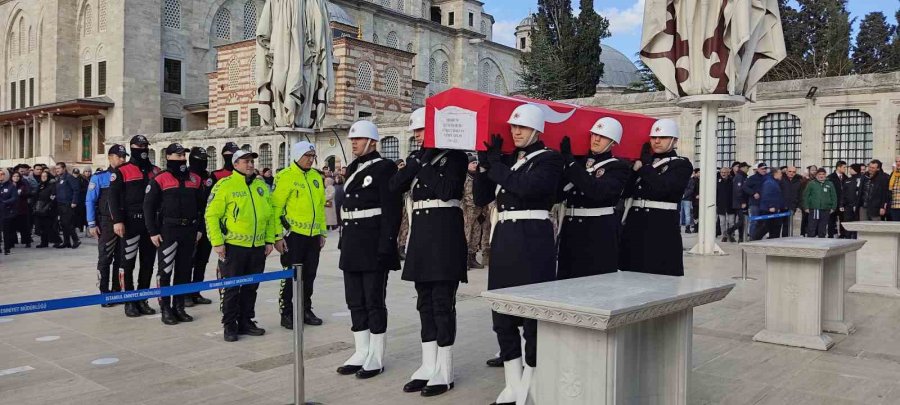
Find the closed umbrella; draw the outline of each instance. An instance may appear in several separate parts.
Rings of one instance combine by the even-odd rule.
[[[719,108],[741,105],[754,99],[756,86],[768,71],[785,58],[786,53],[779,9],[777,0],[646,0],[640,56],[642,60],[654,73],[665,87],[667,94],[681,106],[702,109],[701,150],[700,227],[699,242],[691,251],[698,254],[715,254],[723,252],[715,243],[715,134]]]

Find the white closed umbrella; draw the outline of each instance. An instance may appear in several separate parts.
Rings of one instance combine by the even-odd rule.
[[[739,105],[755,98],[755,87],[768,71],[785,58],[786,53],[779,9],[777,0],[646,0],[640,56],[642,60],[654,73],[664,85],[669,96],[685,107],[702,108],[700,208],[700,223],[699,242],[691,251],[698,254],[714,254],[723,252],[715,243],[715,151],[718,108]]]

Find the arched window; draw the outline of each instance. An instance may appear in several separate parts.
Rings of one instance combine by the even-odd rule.
[[[437,77],[436,76],[436,59],[433,57],[429,59],[429,81],[431,82],[435,82]]]
[[[248,144],[244,144],[239,148],[244,151],[250,152],[252,151],[251,147],[252,146]]]
[[[388,136],[381,140],[381,155],[386,159],[394,160],[399,159],[399,142],[397,138],[392,136]]]
[[[226,8],[221,8],[216,13],[213,20],[214,34],[216,38],[224,40],[231,40],[231,18],[230,13]]]
[[[206,151],[208,156],[208,168],[210,171],[217,169],[217,161],[218,157],[216,148],[214,146],[206,147]]]
[[[420,150],[421,148],[421,144],[416,140],[415,136],[411,136],[408,140],[408,153],[409,153]]]
[[[155,165],[156,163],[156,151],[153,149],[149,149],[148,153],[149,155],[149,161],[153,164]]]
[[[400,94],[400,82],[399,84],[400,77],[399,72],[394,67],[390,67],[386,69],[385,80],[385,91],[388,95],[399,96]]]
[[[795,115],[784,112],[767,114],[757,121],[756,142],[756,161],[765,162],[771,167],[792,166],[801,166],[800,152],[802,132],[800,119]]]
[[[823,148],[823,167],[833,168],[837,161],[843,160],[849,163],[866,163],[873,158],[873,131],[871,115],[858,110],[839,110],[825,117]]]
[[[229,61],[227,65],[228,79],[228,88],[233,91],[239,89],[240,79],[239,81],[240,70],[238,61],[236,58]]]
[[[83,9],[82,21],[83,27],[83,35],[87,36],[93,33],[94,29],[93,14],[94,13],[92,5],[90,3],[86,3]]]
[[[479,91],[486,92],[492,92],[492,88],[490,80],[492,67],[489,61],[484,61],[481,66],[481,69],[479,73]]]
[[[377,34],[378,33],[373,33],[373,38],[372,42],[375,44],[380,44],[379,37]]]
[[[414,46],[412,42],[411,42],[407,44],[406,49],[407,52],[414,53]]]
[[[392,31],[388,33],[386,45],[392,48],[399,49],[399,40],[397,32],[393,31]]]
[[[380,5],[386,7],[390,7],[391,0],[380,0]]]
[[[403,12],[405,8],[405,4],[404,4],[406,0],[397,0],[397,5],[396,7],[398,11]]]
[[[98,32],[105,32],[107,28],[108,13],[108,9],[107,0],[99,0],[98,11]]]
[[[181,0],[165,0],[163,12],[163,26],[165,27],[179,29],[181,28]]]
[[[439,82],[443,84],[448,84],[449,82],[449,63],[448,61],[444,61],[441,66],[441,74]]]
[[[286,155],[286,148],[285,143],[280,143],[278,148],[277,167],[279,169],[281,169],[285,167]]]
[[[257,23],[258,18],[257,13],[257,8],[254,0],[247,0],[244,5],[244,28],[243,39],[250,39],[256,37]]]
[[[360,90],[371,91],[373,82],[372,75],[372,70],[371,66],[368,62],[364,61],[358,65],[357,72],[357,88]]]
[[[259,162],[258,166],[261,170],[264,168],[272,168],[272,151],[271,147],[268,143],[260,144],[259,151]]]
[[[719,116],[717,121],[716,136],[716,163],[717,167],[727,167],[735,160],[735,122],[731,119],[724,116]],[[700,153],[702,124],[702,120],[697,122],[695,130],[694,162],[698,168],[700,164]]]
[[[487,21],[485,20],[481,20],[480,29],[481,34],[486,35],[488,34]]]
[[[502,75],[503,74],[499,74],[495,77],[494,84],[494,91],[496,94],[505,95],[509,93],[505,80]]]

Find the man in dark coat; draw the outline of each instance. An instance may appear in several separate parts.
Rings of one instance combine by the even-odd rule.
[[[783,196],[781,181],[782,181],[782,171],[776,170],[766,177],[760,191],[760,208],[759,215],[766,215],[777,214],[784,210],[786,206]],[[770,218],[772,219],[759,220],[755,230],[756,233],[752,235],[754,240],[761,240],[767,233],[769,239],[780,237],[782,218]]]
[[[842,213],[842,222],[853,222],[859,220],[860,191],[862,186],[863,178],[863,169],[861,164],[851,164],[849,167],[849,173],[842,186],[842,197],[838,204]],[[856,239],[856,233],[847,231],[846,237]]]
[[[732,198],[731,203],[731,207],[735,214],[735,222],[727,231],[728,237],[734,240],[734,232],[737,231],[738,237],[737,242],[744,242],[744,233],[746,221],[747,199],[742,190],[743,185],[747,177],[744,169],[749,166],[742,162],[734,162],[731,167],[732,171],[732,179],[731,183],[732,187],[731,194]]]
[[[842,187],[847,177],[846,173],[847,165],[845,161],[842,160],[837,162],[834,171],[826,177],[834,185],[837,195],[838,207],[840,207],[840,203],[842,200]],[[841,219],[841,213],[840,209],[836,209],[831,215],[830,213],[827,231],[828,238],[834,238],[837,234],[841,238],[843,238],[846,231],[841,227],[839,227],[839,222]]]
[[[716,196],[716,211],[718,219],[718,231],[717,235],[721,234],[722,238],[722,242],[734,242],[734,238],[729,236],[727,230],[735,223],[735,219],[734,211],[731,207],[732,203],[732,179],[730,174],[731,170],[727,167],[721,168],[717,179]]]
[[[802,176],[798,175],[796,166],[787,166],[786,174],[782,179],[782,194],[785,201],[786,209],[791,215],[782,219],[781,230],[781,237],[787,237],[792,236],[793,230],[793,222],[794,214],[800,206],[801,193],[803,182]]]
[[[692,165],[688,159],[678,156],[675,149],[679,135],[677,122],[669,119],[660,119],[651,127],[649,149],[642,152],[641,159],[635,162],[633,168],[636,174],[633,181],[626,190],[626,194],[630,199],[630,208],[625,214],[620,259],[620,270],[676,276],[684,276],[682,249],[682,241],[678,223],[678,203],[693,171]]]
[[[452,348],[455,340],[456,326],[455,296],[459,283],[467,281],[467,249],[465,235],[463,213],[460,207],[467,175],[468,158],[463,151],[431,148],[414,151],[405,161],[407,165],[391,178],[391,191],[400,194],[409,192],[406,202],[410,231],[402,279],[414,282],[417,294],[417,306],[421,322],[422,364],[413,374],[410,381],[403,388],[404,392],[419,392],[426,397],[439,395],[453,388]],[[409,129],[419,144],[423,143],[425,128],[425,108],[420,108],[412,114]]]
[[[860,221],[883,221],[887,212],[887,208],[890,202],[889,180],[889,176],[882,171],[882,161],[875,159],[868,164],[868,171],[861,184],[861,192]]]
[[[377,127],[371,121],[358,121],[352,125],[349,131],[353,154],[357,157],[348,167],[348,177],[345,188],[346,194],[342,216],[343,230],[339,244],[340,254],[339,267],[344,273],[345,298],[350,311],[356,351],[336,372],[343,375],[355,374],[357,378],[366,379],[376,376],[383,371],[383,359],[387,321],[387,311],[385,301],[388,272],[400,269],[397,235],[399,230],[402,210],[402,196],[390,190],[389,184],[397,169],[396,164],[389,159],[383,159],[375,149],[379,139]]]
[[[765,163],[761,162],[755,166],[756,173],[748,177],[742,186],[742,190],[748,201],[749,217],[760,215],[759,205],[759,201],[761,197],[761,191],[763,182],[768,173],[768,168]],[[748,238],[752,238],[755,233],[755,229],[759,221],[750,221],[748,228]]]
[[[491,259],[488,277],[488,290],[552,281],[556,278],[556,256],[553,226],[549,217],[563,173],[563,161],[559,154],[546,148],[540,139],[545,123],[542,109],[530,104],[525,104],[516,108],[508,121],[515,146],[513,155],[504,155],[502,151],[503,141],[499,135],[494,135],[479,161],[481,166],[474,182],[475,205],[484,206],[496,200],[496,209],[492,219]],[[493,312],[493,328],[497,336],[504,365],[506,386],[496,400],[497,404],[524,402],[528,397],[536,360],[537,322],[533,320]],[[519,326],[523,327],[525,342],[524,370],[522,359],[522,336],[519,331]]]
[[[57,181],[57,197],[56,202],[60,220],[59,224],[62,232],[62,242],[54,246],[54,248],[77,248],[81,243],[75,231],[77,215],[76,210],[79,201],[84,201],[81,192],[80,180],[69,173],[64,162],[58,162],[56,165]]]

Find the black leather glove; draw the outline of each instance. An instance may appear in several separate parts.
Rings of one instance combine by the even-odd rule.
[[[487,153],[482,151],[478,151],[477,154],[478,160],[478,164],[480,168],[486,170],[490,170],[490,163],[487,158]]]
[[[487,149],[485,153],[487,161],[492,164],[495,163],[499,163],[502,157],[502,150],[503,142],[502,137],[498,134],[492,134],[490,142],[485,142],[484,144]]]
[[[652,165],[653,161],[653,155],[652,150],[649,141],[642,146],[641,152],[640,159],[643,165]]]
[[[571,141],[568,136],[564,136],[561,141],[560,146],[560,152],[566,166],[569,166],[576,161],[572,153],[571,145]]]

